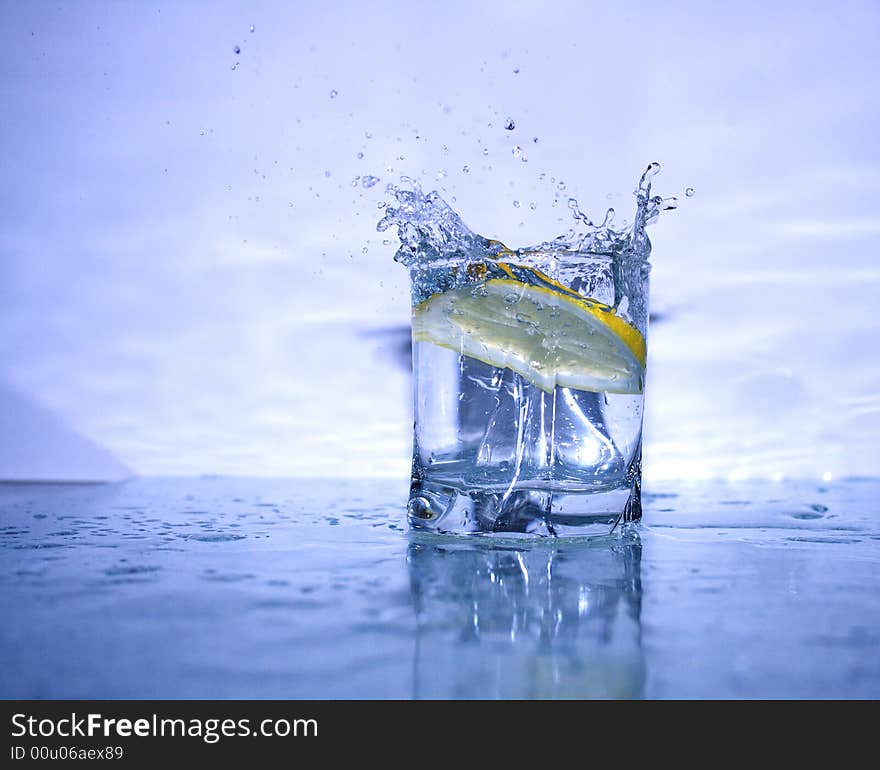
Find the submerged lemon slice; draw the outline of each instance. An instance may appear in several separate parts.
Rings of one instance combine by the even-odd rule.
[[[640,332],[617,315],[611,307],[582,297],[566,287],[564,291],[505,278],[493,278],[483,283],[466,285],[433,295],[413,309],[413,337],[416,342],[429,342],[500,368],[509,368],[542,390],[550,393],[557,386],[589,391],[634,394],[642,393],[646,353],[645,341]]]

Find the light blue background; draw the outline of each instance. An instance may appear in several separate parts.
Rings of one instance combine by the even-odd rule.
[[[443,192],[475,230],[515,245],[542,240],[568,227],[568,194],[596,217],[610,204],[623,219],[632,207],[631,189],[647,162],[662,162],[655,190],[682,198],[682,206],[654,225],[653,308],[665,317],[651,329],[646,444],[647,478],[825,477],[876,473],[880,427],[878,213],[880,109],[877,3],[535,3],[470,1],[442,3],[290,3],[4,2],[3,7],[0,239],[0,478],[115,478],[126,474],[407,475],[410,437],[409,376],[399,351],[409,319],[407,278],[374,228],[384,183],[406,173]],[[351,184],[364,173],[383,179],[369,191]],[[518,143],[529,158],[524,164],[511,153]]]

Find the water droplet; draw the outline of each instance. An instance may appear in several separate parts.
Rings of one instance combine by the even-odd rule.
[[[657,174],[660,170],[660,164],[657,162],[653,162],[648,165],[645,172],[647,176],[653,176]]]
[[[515,145],[512,149],[512,153],[515,158],[517,158],[521,157],[522,153],[522,149],[519,145]]]
[[[506,123],[505,121],[504,127],[506,130],[511,131],[515,129],[515,123],[513,119],[511,118],[507,118]]]
[[[356,157],[360,160],[361,159],[363,159],[364,155],[364,153],[362,152],[358,152]]]
[[[368,254],[368,247],[364,246],[362,249],[362,253],[366,254],[367,252]]]
[[[520,203],[518,200],[514,200],[513,203],[514,208],[518,208],[520,207]]]
[[[335,99],[338,95],[338,91],[334,89],[335,90],[331,90],[329,95],[331,99]]]
[[[325,170],[324,172],[324,176],[327,178],[329,178],[331,176],[331,172],[329,170]]]
[[[532,141],[534,142],[532,143],[538,143],[539,139],[537,136],[534,136]]]
[[[687,187],[685,193],[687,197],[692,197],[695,193],[695,191],[693,187]]]
[[[464,165],[462,168],[463,173],[469,173],[470,170],[468,165]]]
[[[482,151],[483,156],[488,156],[489,152],[488,148],[484,148]]]
[[[518,67],[516,67],[513,69],[513,73],[515,74],[519,74],[520,70]]]
[[[362,177],[361,184],[363,188],[371,188],[380,181],[378,177],[370,175]]]
[[[367,131],[365,131],[365,137],[366,139],[370,139],[374,136],[373,135],[371,132]]]
[[[536,210],[537,206],[535,202],[531,202],[529,205],[530,209],[532,210]]]
[[[236,54],[240,54],[241,51],[240,46],[236,45],[235,45],[233,49],[234,53]]]
[[[251,32],[249,33],[254,33],[255,31],[255,25],[250,25],[249,31]]]

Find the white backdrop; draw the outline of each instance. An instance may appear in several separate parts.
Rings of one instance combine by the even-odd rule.
[[[534,3],[469,1],[442,3],[4,3],[2,148],[5,184],[0,189],[0,478],[117,478],[126,468],[142,474],[406,475],[410,442],[409,377],[402,351],[409,311],[406,275],[374,228],[385,182],[407,173],[444,192],[474,229],[514,245],[539,241],[569,227],[565,198],[572,194],[595,216],[614,204],[620,220],[632,209],[631,189],[648,161],[661,161],[656,191],[682,197],[682,206],[654,226],[653,308],[663,315],[650,335],[646,475],[650,478],[832,476],[876,473],[880,427],[880,370],[877,365],[880,214],[878,3]],[[355,176],[380,176],[375,188],[351,187]]]

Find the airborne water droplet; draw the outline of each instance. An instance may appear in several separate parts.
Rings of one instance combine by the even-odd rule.
[[[687,197],[692,197],[695,193],[695,191],[693,187],[687,187],[685,193]]]
[[[511,131],[515,129],[515,123],[513,119],[511,118],[507,118],[504,127],[506,130]]]
[[[335,99],[338,95],[338,91],[334,89],[330,91],[329,95],[331,99]]]
[[[363,159],[364,155],[364,153],[362,152],[358,152],[356,156],[358,160]]]
[[[518,208],[520,207],[520,203],[518,200],[514,200],[513,202],[513,206],[516,208]]]
[[[519,145],[515,145],[512,150],[512,153],[515,158],[517,158],[521,157],[522,153],[522,149]]]
[[[361,180],[361,186],[364,188],[371,188],[380,181],[378,177],[370,175],[365,175]]]
[[[233,49],[234,53],[236,54],[240,54],[241,51],[240,46],[236,45],[235,45]]]

